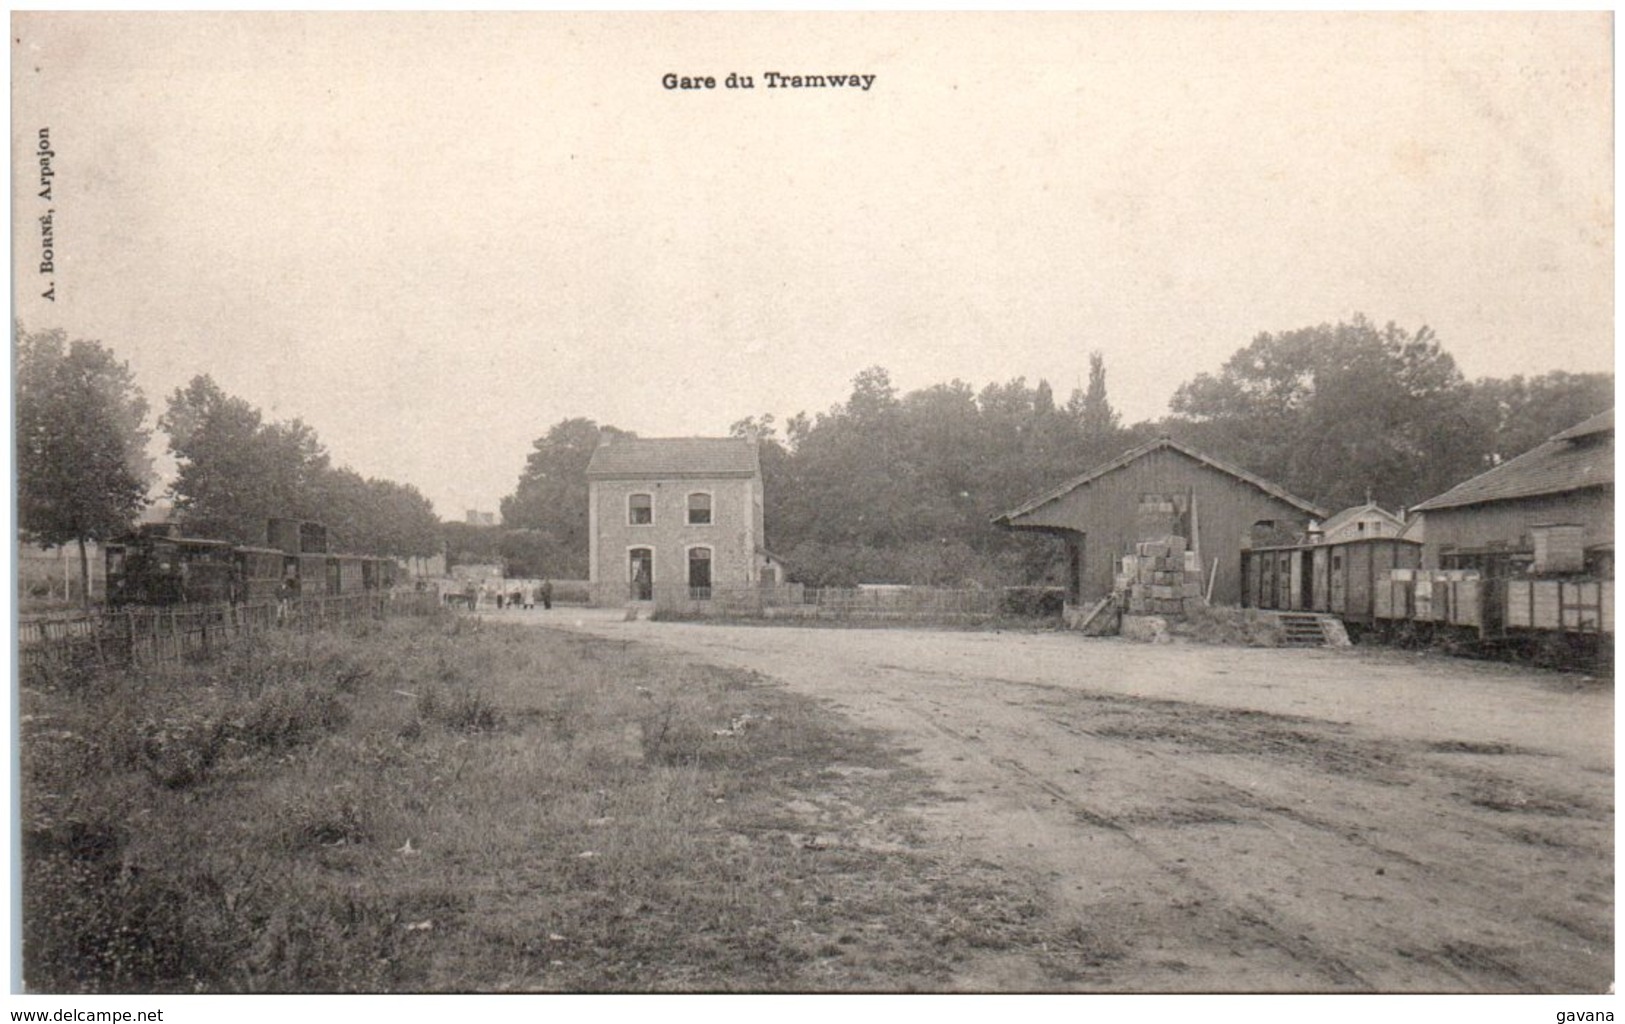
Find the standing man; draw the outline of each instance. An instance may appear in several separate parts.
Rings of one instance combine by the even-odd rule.
[[[544,579],[538,589],[538,595],[545,611],[551,609],[553,589],[550,579]]]
[[[299,582],[296,571],[291,568],[284,574],[278,597],[277,620],[282,622],[287,618],[293,601],[299,596]]]

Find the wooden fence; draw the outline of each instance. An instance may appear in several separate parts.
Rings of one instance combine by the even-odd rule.
[[[320,630],[355,620],[435,613],[440,606],[433,592],[370,592],[338,596],[316,596],[252,605],[219,604],[129,608],[104,611],[87,616],[38,620],[18,623],[18,652],[20,666],[53,663],[124,665],[179,661],[189,657],[204,657],[239,640],[271,630]]]
[[[793,620],[954,623],[984,621],[1012,612],[1002,589],[955,589],[926,587],[814,588],[791,584],[774,587],[722,587],[654,586],[651,599],[657,614],[701,618],[752,617]]]

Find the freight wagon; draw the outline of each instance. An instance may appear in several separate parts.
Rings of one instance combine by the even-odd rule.
[[[1243,553],[1244,605],[1263,609],[1334,614],[1354,632],[1369,628],[1388,635],[1406,635],[1447,641],[1466,648],[1515,651],[1567,664],[1595,663],[1610,658],[1613,632],[1612,551],[1587,552],[1584,567],[1567,574],[1537,574],[1531,568],[1543,562],[1503,558],[1493,563],[1452,558],[1455,568],[1421,569],[1421,544],[1397,538],[1373,538],[1334,543],[1262,548]],[[1491,577],[1491,570],[1517,575]]]
[[[1475,570],[1418,570],[1413,573],[1397,573],[1382,582],[1385,597],[1377,613],[1382,621],[1424,623],[1472,629],[1482,639],[1536,632],[1613,635],[1613,580],[1568,578],[1483,579]]]
[[[1397,538],[1360,538],[1337,542],[1256,548],[1242,551],[1243,606],[1264,609],[1332,614],[1357,627],[1374,623],[1382,578],[1391,571],[1413,569],[1421,563],[1421,543]]]

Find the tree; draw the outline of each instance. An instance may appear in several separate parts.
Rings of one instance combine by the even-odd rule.
[[[846,412],[860,423],[878,423],[897,408],[898,402],[895,388],[891,382],[888,371],[878,365],[869,367],[855,376],[853,383],[853,392],[846,406]]]
[[[546,534],[554,551],[568,554],[569,562],[551,568],[547,575],[580,578],[587,576],[589,532],[588,527],[589,508],[586,469],[604,434],[628,438],[636,435],[580,417],[563,420],[534,442],[513,494],[503,498],[500,507],[505,527],[533,530]]]
[[[1391,505],[1409,505],[1439,492],[1477,470],[1481,441],[1470,407],[1470,391],[1453,360],[1425,325],[1413,335],[1391,323],[1380,329],[1358,314],[1350,323],[1324,324],[1275,335],[1262,333],[1225,363],[1218,375],[1202,374],[1178,388],[1170,406],[1175,414],[1167,428],[1216,455],[1226,457],[1308,499],[1333,508],[1356,504],[1368,493]]]
[[[1120,427],[1120,416],[1109,403],[1106,388],[1106,372],[1103,355],[1098,351],[1092,351],[1089,356],[1090,370],[1087,391],[1080,394],[1075,393],[1071,404],[1073,412],[1086,439],[1094,443],[1117,432]]]
[[[788,426],[793,447],[788,490],[767,499],[775,525],[768,526],[786,543],[858,544],[883,547],[896,543],[908,528],[909,503],[915,466],[902,456],[905,444],[900,426],[905,417],[886,370],[872,366],[855,376],[850,400],[809,421],[804,415],[790,419]]]
[[[310,484],[309,504],[320,510],[319,519],[327,526],[330,549],[347,553],[397,557],[428,556],[439,553],[443,547],[439,522],[429,501],[414,487],[376,478],[365,478],[348,467],[315,472]]]
[[[1534,377],[1515,376],[1507,379],[1482,378],[1471,386],[1472,421],[1484,440],[1483,468],[1489,468],[1529,450],[1580,421],[1614,406],[1614,376],[1606,373],[1575,374],[1557,371]]]
[[[989,518],[1091,466],[1079,418],[1070,410],[1058,408],[1047,380],[1030,387],[1023,378],[988,385],[979,392],[959,379],[898,396],[885,369],[873,366],[856,375],[848,401],[812,418],[800,413],[786,422],[787,447],[777,446],[768,416],[738,421],[733,432],[761,437],[767,526],[773,545],[803,582],[842,585],[863,582],[954,584],[1038,581],[1051,570],[1053,542],[992,529]],[[1095,440],[1106,448],[1118,443],[1120,433],[1111,414],[1110,427]]]
[[[379,514],[373,495],[362,475],[347,467],[328,470],[316,475],[314,483],[317,490],[312,503],[321,509],[319,520],[326,526],[329,551],[359,554],[380,554],[371,542],[376,530]]]
[[[27,539],[52,547],[75,541],[79,551],[82,601],[89,608],[88,541],[104,541],[128,531],[146,503],[153,468],[145,450],[151,435],[145,425],[148,407],[128,367],[98,342],[77,340],[70,343],[61,329],[29,334],[18,324],[16,392],[17,499],[20,528]]]
[[[226,394],[208,375],[200,375],[172,395],[158,425],[170,435],[170,448],[180,465],[171,489],[178,517],[192,533],[242,544],[264,543],[267,518],[286,517],[328,521],[321,485],[323,474],[329,471],[329,456],[311,428],[298,420],[265,424],[259,412],[243,400]]]
[[[346,553],[401,557],[435,555],[445,547],[440,524],[431,504],[414,486],[367,477],[348,467],[333,468],[329,454],[311,427],[297,419],[267,423],[247,401],[226,394],[210,377],[201,374],[171,396],[159,425],[170,434],[170,450],[178,457],[178,473],[170,488],[178,516],[190,533],[245,544],[264,544],[267,519],[281,517],[318,521],[328,528],[329,549]]]
[[[440,524],[440,534],[444,545],[448,566],[499,563],[502,558],[500,548],[504,532],[501,527],[471,524],[457,521],[447,521]]]
[[[440,553],[443,549],[439,522],[431,502],[414,486],[370,477],[367,482],[378,517],[374,527],[373,552],[399,558],[416,556],[427,557]]]
[[[759,417],[751,416],[735,421],[729,428],[729,437],[762,441],[777,438],[776,420],[773,414],[767,413]]]
[[[747,417],[732,424],[728,436],[756,440],[762,474],[765,530],[764,546],[776,552],[788,510],[786,502],[796,491],[792,453],[786,444],[779,440],[775,417],[770,413],[757,417]]]
[[[543,531],[527,529],[503,529],[498,542],[497,551],[507,577],[538,578],[554,577],[564,574],[580,560],[580,553],[562,549],[551,535]]]

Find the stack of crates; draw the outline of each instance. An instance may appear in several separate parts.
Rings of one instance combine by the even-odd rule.
[[[1120,596],[1121,605],[1126,614],[1182,617],[1192,607],[1205,603],[1202,594],[1202,568],[1196,552],[1189,550],[1186,537],[1166,536],[1137,543],[1133,553],[1121,556],[1116,567],[1114,589]]]

